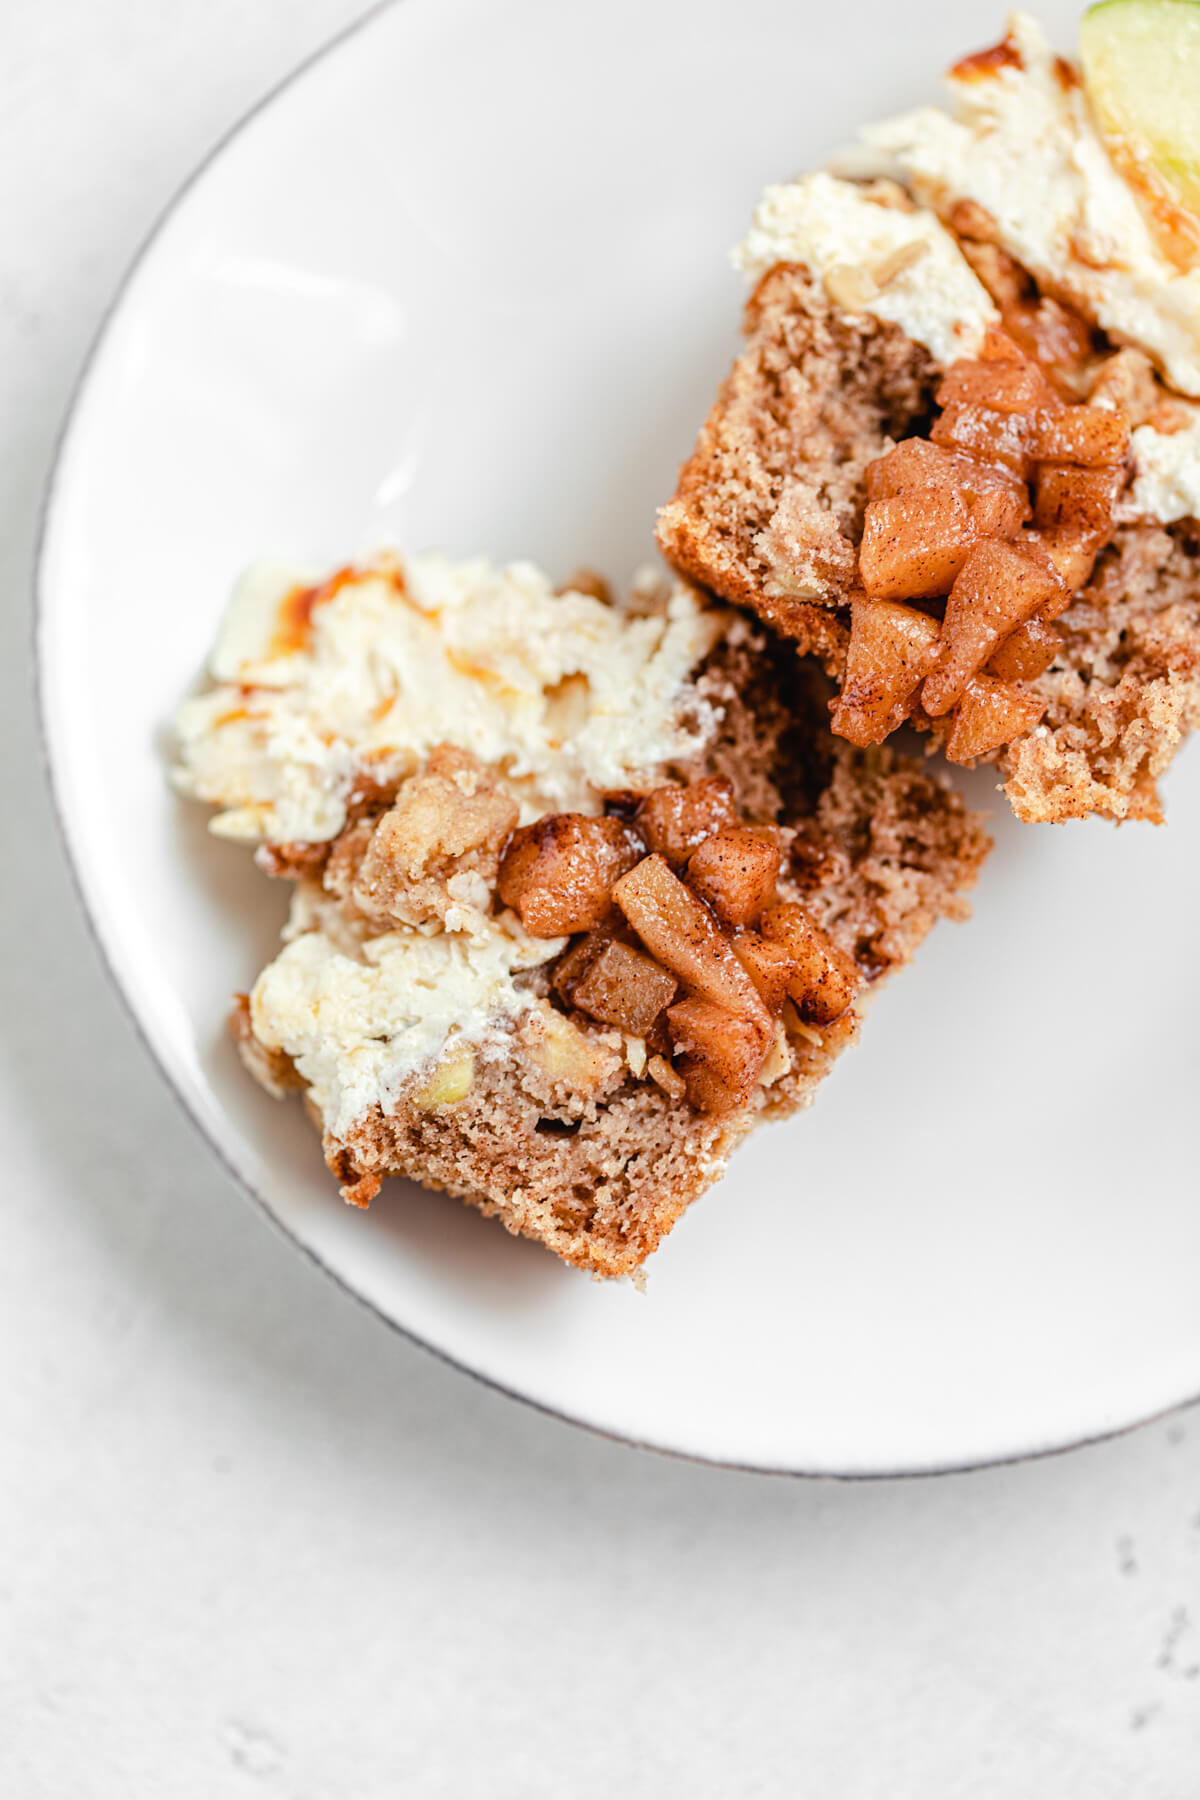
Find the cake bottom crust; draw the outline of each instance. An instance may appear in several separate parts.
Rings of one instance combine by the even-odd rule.
[[[720,1177],[732,1151],[761,1115],[748,1113],[717,1117],[698,1113],[649,1084],[626,1084],[569,1126],[543,1117],[540,1102],[523,1086],[519,1065],[502,1064],[483,1075],[468,1098],[444,1114],[401,1108],[388,1114],[376,1108],[342,1141],[325,1140],[330,1167],[368,1185],[395,1172],[468,1201],[487,1216],[499,1217],[510,1232],[538,1240],[566,1261],[601,1278],[633,1274],[691,1203]],[[807,1105],[835,1056],[854,1033],[851,1025],[834,1042],[810,1047],[802,1066],[779,1083],[769,1110],[777,1117]]]

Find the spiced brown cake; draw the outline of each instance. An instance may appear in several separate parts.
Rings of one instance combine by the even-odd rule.
[[[746,310],[746,341],[660,519],[659,545],[681,573],[753,612],[826,667],[839,686],[832,729],[860,746],[880,742],[904,720],[931,733],[953,762],[995,761],[1014,811],[1024,820],[1161,818],[1157,781],[1200,711],[1200,226],[1159,198],[1156,209],[1100,143],[1076,67],[1053,54],[1034,21],[1017,14],[1003,43],[951,71],[952,114],[928,107],[870,129],[839,169],[767,190],[738,260],[755,283]]]

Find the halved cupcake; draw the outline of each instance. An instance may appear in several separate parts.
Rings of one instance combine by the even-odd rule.
[[[958,64],[949,75],[952,111],[926,107],[869,129],[836,167],[766,191],[736,260],[755,284],[746,311],[746,341],[659,522],[660,547],[682,574],[751,611],[824,664],[839,685],[832,729],[859,747],[881,742],[904,721],[932,732],[952,762],[995,762],[1016,815],[1025,820],[1161,818],[1157,780],[1200,713],[1200,238],[1187,187],[1159,191],[1143,177],[1149,162],[1102,133],[1078,67],[1053,53],[1035,22],[1018,13],[1001,43]],[[1174,0],[1140,0],[1146,12],[1196,12]]]

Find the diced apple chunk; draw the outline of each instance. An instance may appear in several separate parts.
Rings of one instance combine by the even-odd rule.
[[[1061,583],[1054,569],[1029,553],[1024,547],[994,540],[974,547],[947,601],[939,660],[922,689],[922,704],[932,717],[945,713],[959,701],[971,677],[983,667],[1005,636],[1060,596]]]
[[[867,467],[866,474],[867,501],[890,498],[919,489],[937,488],[960,491],[970,504],[983,495],[995,491],[1006,493],[1019,502],[1028,503],[1024,483],[1009,469],[979,461],[976,457],[944,448],[922,438],[904,439]]]
[[[976,202],[957,202],[949,215],[952,228],[961,235],[978,238],[984,242],[989,242],[996,231],[995,221]],[[1027,355],[1006,331],[994,325],[986,328],[978,359],[989,364],[1024,364]]]
[[[1026,421],[1022,416],[999,412],[983,406],[952,404],[947,406],[931,428],[932,443],[975,456],[981,460],[1006,467],[1024,479],[1028,474],[1029,460],[1024,431]]]
[[[986,666],[987,672],[1006,682],[1033,681],[1049,667],[1063,646],[1061,636],[1054,626],[1036,617],[1027,621],[1008,636],[993,653]]]
[[[890,498],[936,485],[957,493],[968,506],[969,527],[973,537],[1013,536],[1031,513],[1026,485],[1008,469],[986,464],[971,456],[942,449],[925,440],[913,439],[904,441],[867,469],[868,500]]]
[[[588,1098],[596,1094],[616,1073],[620,1060],[614,1051],[602,1043],[593,1041],[571,1021],[545,1001],[541,1001],[522,1027],[519,1035],[529,1059],[555,1086],[564,1088],[577,1097]]]
[[[972,529],[977,539],[1014,538],[1029,515],[1030,508],[1026,491],[1023,487],[1012,492],[998,487],[987,488],[971,499],[969,516]]]
[[[1123,415],[1109,408],[1085,405],[1069,405],[1054,409],[1042,409],[1033,415],[1026,430],[1026,447],[1033,460],[1073,463],[1087,468],[1118,467],[1124,462],[1129,449],[1130,435],[1128,422]]]
[[[682,1081],[687,1100],[698,1112],[719,1115],[738,1110],[745,1102],[740,1092],[724,1083],[712,1068],[695,1057],[688,1056],[681,1059],[678,1065],[671,1065]]]
[[[796,964],[796,973],[787,990],[804,1022],[819,1025],[833,1023],[851,1006],[862,981],[853,959],[842,952],[802,905],[785,902],[765,912],[760,929],[768,940],[780,944]]]
[[[895,602],[855,599],[851,606],[851,632],[842,691],[832,713],[832,730],[860,748],[881,742],[906,718],[912,697],[932,665],[939,636],[938,622],[921,611]]]
[[[475,1063],[473,1051],[467,1046],[463,1045],[450,1052],[424,1084],[412,1096],[412,1103],[421,1111],[436,1111],[456,1104],[467,1096],[472,1089]]]
[[[652,789],[643,799],[638,809],[636,823],[650,851],[661,855],[674,866],[681,866],[703,839],[722,827],[737,823],[732,784],[726,778],[704,778],[685,786],[667,785]]]
[[[946,594],[975,539],[966,502],[958,492],[928,488],[914,489],[887,499],[868,502],[865,513],[863,535],[859,550],[859,568],[862,584],[871,598],[898,600]]]
[[[572,1004],[575,987],[613,940],[612,932],[598,929],[577,938],[555,963],[552,979],[552,987],[568,1005]]]
[[[727,924],[738,926],[751,924],[774,899],[781,861],[779,845],[765,835],[743,827],[724,827],[703,841],[692,854],[686,868],[686,883]]]
[[[1080,315],[1049,296],[1041,296],[1020,303],[1006,315],[1006,321],[1025,352],[1056,377],[1059,385],[1072,394],[1080,393],[1081,381],[1093,351],[1091,327]]]
[[[514,833],[502,858],[497,885],[502,902],[516,910],[526,930],[535,937],[552,937],[568,935],[600,926],[610,914],[610,892],[613,882],[643,854],[642,842],[629,826],[617,818],[594,818],[569,813],[546,816]]]
[[[708,908],[677,878],[664,858],[656,854],[645,858],[615,884],[612,896],[650,953],[692,990],[717,1005],[765,1024],[770,1018],[752,980]]]
[[[1092,533],[1101,541],[1108,536],[1112,527],[1113,511],[1122,483],[1120,470],[1088,469],[1065,463],[1045,462],[1039,466],[1036,477],[1034,520],[1037,526],[1051,532],[1063,530]]]
[[[889,499],[916,489],[956,485],[956,468],[961,459],[933,445],[926,439],[916,437],[903,440],[867,466],[865,476],[867,501]]]
[[[1026,548],[1037,548],[1052,565],[1060,577],[1062,588],[1058,601],[1043,608],[1042,617],[1048,620],[1056,618],[1067,609],[1074,594],[1086,584],[1093,572],[1099,542],[1095,533],[1064,528],[1051,532],[1033,531],[1026,535]]]
[[[962,359],[949,368],[938,389],[937,402],[942,408],[953,404],[983,406],[1005,414],[1024,414],[1051,401],[1053,393],[1037,366],[1029,361],[1007,361]]]
[[[948,760],[962,764],[993,752],[1034,728],[1045,710],[1045,702],[1038,697],[991,676],[980,674],[971,678],[957,708],[945,751]]]
[[[747,1103],[773,1039],[773,1028],[765,1031],[760,1022],[730,1011],[703,998],[693,996],[670,1007],[667,1014],[674,1045],[686,1058],[679,1068],[687,1083],[689,1100],[701,1111],[721,1111]]]
[[[636,1036],[643,1036],[677,993],[677,980],[649,956],[627,944],[615,941],[605,946],[573,988],[572,1001],[575,1006],[600,1022],[610,1024]]]
[[[791,985],[797,976],[797,965],[783,944],[773,942],[752,931],[738,933],[733,940],[733,948],[748,972],[769,1011],[775,1016],[781,1015]]]

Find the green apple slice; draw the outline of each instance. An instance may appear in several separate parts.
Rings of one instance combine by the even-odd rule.
[[[1200,218],[1200,0],[1101,0],[1086,12],[1080,26],[1080,49],[1086,89],[1101,130],[1124,173],[1148,169],[1159,177],[1169,199]]]

